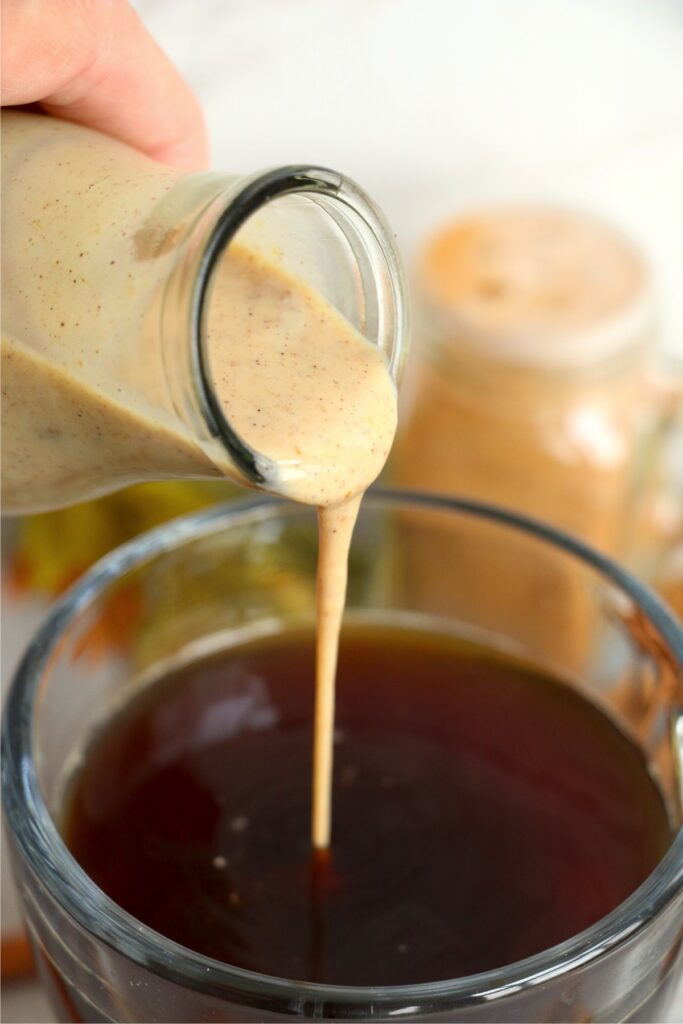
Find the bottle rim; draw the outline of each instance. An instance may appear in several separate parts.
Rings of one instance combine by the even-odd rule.
[[[402,262],[389,227],[377,206],[357,184],[344,175],[328,168],[305,165],[288,165],[259,173],[244,180],[219,215],[202,249],[193,286],[190,311],[192,376],[197,404],[210,435],[224,446],[247,483],[277,493],[278,462],[249,445],[231,423],[216,393],[212,382],[205,324],[208,296],[213,274],[225,250],[251,216],[268,204],[284,196],[296,194],[324,197],[338,204],[340,209],[362,225],[383,263],[382,273],[374,276],[377,304],[382,313],[379,338],[367,340],[377,343],[386,355],[389,371],[396,385],[400,382],[408,347],[409,319],[405,278]]]

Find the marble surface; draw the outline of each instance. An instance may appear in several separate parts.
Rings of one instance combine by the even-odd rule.
[[[216,168],[248,172],[278,164],[309,161],[333,166],[356,178],[385,209],[409,260],[418,241],[441,218],[476,203],[537,197],[582,205],[612,217],[642,243],[655,268],[659,290],[662,350],[683,361],[683,290],[680,285],[683,250],[683,5],[677,0],[420,0],[250,0],[250,4],[229,0],[136,0],[135,6],[194,86],[205,107]],[[51,1021],[50,1013],[36,984],[8,987],[3,993],[2,1021]],[[29,612],[20,624],[12,622],[10,647],[19,649],[40,612]],[[3,926],[15,920],[5,858],[3,865]],[[9,675],[13,654],[5,649],[2,664],[3,681]],[[683,1020],[682,987],[671,1020]]]

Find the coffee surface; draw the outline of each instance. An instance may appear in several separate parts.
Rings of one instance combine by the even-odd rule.
[[[309,837],[314,634],[282,635],[236,648],[181,668],[144,689],[95,734],[68,792],[62,829],[71,851],[96,884],[137,919],[185,946],[226,963],[287,978],[359,985],[404,984],[467,975],[511,963],[565,940],[603,917],[634,891],[661,858],[671,838],[662,798],[639,751],[604,714],[569,687],[499,656],[450,637],[402,628],[351,624],[344,629],[339,661],[334,780],[334,842],[326,857],[312,855]]]

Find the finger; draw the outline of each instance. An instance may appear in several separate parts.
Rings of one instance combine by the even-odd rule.
[[[132,145],[159,160],[190,170],[205,168],[208,161],[208,148],[201,110],[189,87],[125,0],[3,0],[1,87],[3,105],[39,102],[51,114],[101,130]]]

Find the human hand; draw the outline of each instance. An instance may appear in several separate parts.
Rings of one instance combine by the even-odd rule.
[[[2,106],[37,103],[49,114],[97,129],[122,140],[158,160],[190,171],[207,167],[208,147],[202,114],[197,101],[185,81],[149,33],[126,0],[3,0],[0,81]]]

